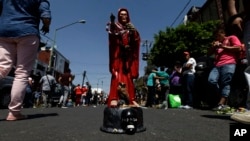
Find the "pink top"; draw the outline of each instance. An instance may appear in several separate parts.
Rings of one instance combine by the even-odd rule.
[[[218,48],[216,51],[215,66],[220,66],[228,64],[236,64],[237,56],[238,53],[236,52],[231,51],[223,49],[224,48]],[[236,36],[232,35],[227,37],[223,40],[222,45],[231,46],[238,46],[240,47],[242,45],[240,41]]]

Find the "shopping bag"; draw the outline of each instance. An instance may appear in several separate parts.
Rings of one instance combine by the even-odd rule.
[[[176,94],[168,94],[169,104],[171,108],[177,108],[181,106],[181,100],[180,95]]]

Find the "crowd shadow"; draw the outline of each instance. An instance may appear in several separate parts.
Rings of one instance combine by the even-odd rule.
[[[45,114],[38,114],[26,115],[29,117],[26,119],[32,119],[41,118],[54,116],[58,116],[58,113],[49,113]]]

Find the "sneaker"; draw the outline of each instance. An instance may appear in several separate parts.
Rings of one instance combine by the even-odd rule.
[[[13,121],[20,120],[27,119],[27,116],[25,115],[19,114],[21,113],[14,115],[11,113],[9,113],[6,119],[8,121]]]
[[[183,109],[184,107],[184,105],[181,105],[177,108]]]
[[[218,105],[218,107],[213,108],[213,111],[216,111],[218,115],[219,114],[233,114],[235,110],[234,109],[229,107],[230,106],[224,105]]]
[[[62,107],[62,105],[63,104],[59,103],[58,102],[57,107]]]
[[[212,111],[220,111],[225,110],[231,108],[229,106],[220,104],[216,107],[212,109],[214,110]]]
[[[231,118],[232,119],[238,122],[245,124],[250,124],[250,111],[243,113],[237,113],[232,115]]]
[[[182,109],[192,109],[192,107],[188,105],[186,105],[182,107],[184,108]]]
[[[69,108],[67,106],[63,106],[60,108]]]

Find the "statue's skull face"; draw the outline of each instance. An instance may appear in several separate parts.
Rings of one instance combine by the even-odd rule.
[[[127,23],[128,21],[127,22],[128,16],[127,11],[121,11],[119,15],[121,20],[123,23]]]

